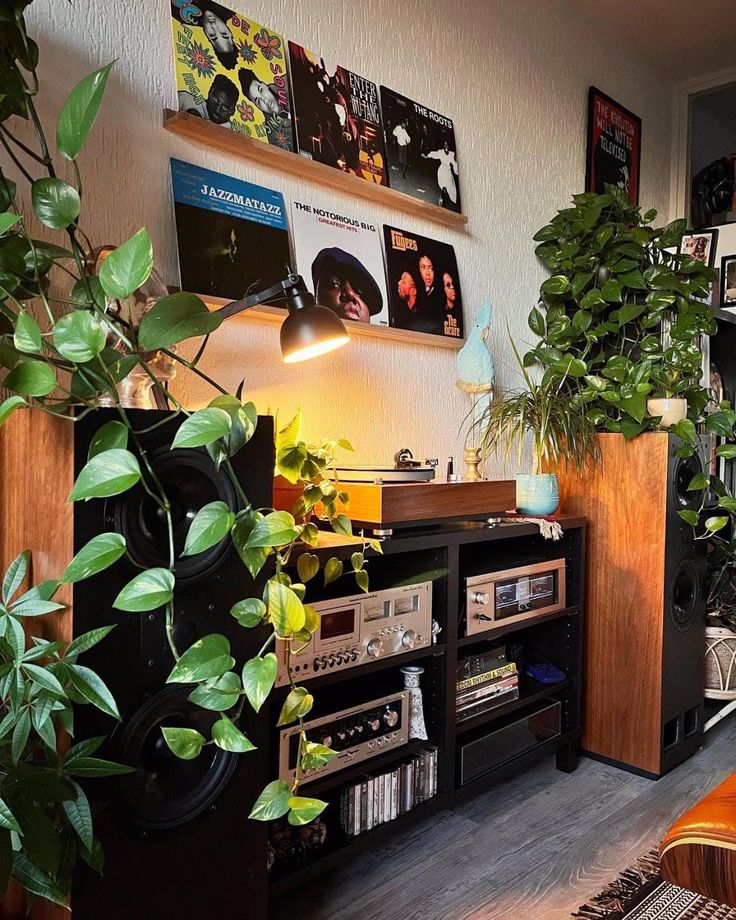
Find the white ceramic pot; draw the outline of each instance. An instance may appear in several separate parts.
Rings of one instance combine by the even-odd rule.
[[[687,400],[679,398],[654,398],[647,401],[647,410],[649,415],[655,417],[661,416],[660,426],[664,428],[669,428],[687,417]]]

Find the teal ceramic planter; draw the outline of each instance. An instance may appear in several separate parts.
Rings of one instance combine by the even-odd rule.
[[[517,513],[540,516],[553,514],[559,506],[559,486],[556,474],[545,473],[541,474],[518,475],[515,477],[516,483],[516,509]]]

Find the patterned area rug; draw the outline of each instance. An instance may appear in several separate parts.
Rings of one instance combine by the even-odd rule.
[[[664,882],[659,875],[658,855],[656,849],[639,860],[636,865],[627,869],[602,892],[580,908],[573,916],[577,920],[650,920],[736,920],[736,910]]]

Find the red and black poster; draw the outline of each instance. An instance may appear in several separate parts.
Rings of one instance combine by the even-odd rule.
[[[640,118],[591,85],[589,92],[586,180],[585,191],[603,194],[607,185],[614,185],[624,190],[635,205],[639,203],[642,122]]]

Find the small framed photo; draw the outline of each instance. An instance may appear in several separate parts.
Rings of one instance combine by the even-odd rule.
[[[721,308],[730,309],[736,309],[736,254],[732,254],[723,257],[721,261],[720,282],[720,304]]]
[[[718,235],[718,229],[711,229],[683,235],[680,252],[711,267],[714,265]]]

